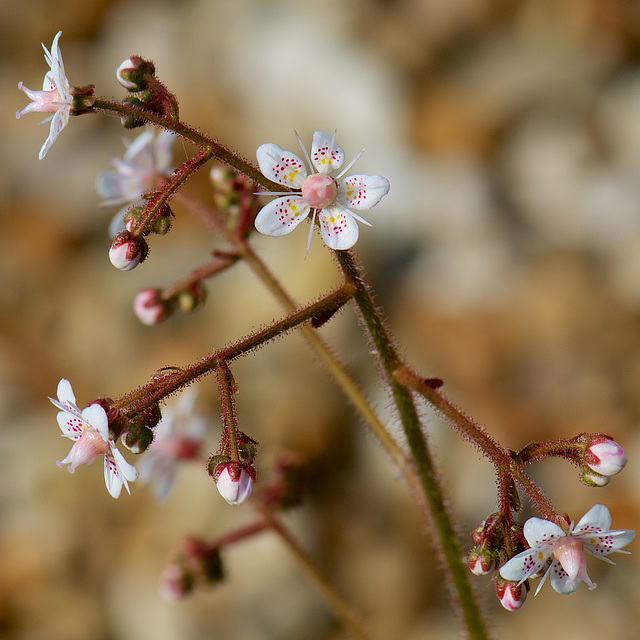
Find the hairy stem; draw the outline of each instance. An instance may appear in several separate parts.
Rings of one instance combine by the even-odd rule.
[[[394,373],[402,364],[380,314],[351,252],[347,251],[335,251],[336,258],[348,282],[354,283],[356,287],[354,298],[370,334],[386,376],[429,506],[431,518],[436,531],[460,611],[470,638],[474,640],[487,640],[488,634],[470,584],[467,567],[462,561],[463,555],[457,541],[456,532],[446,506],[445,501],[417,411],[410,391],[395,378]]]

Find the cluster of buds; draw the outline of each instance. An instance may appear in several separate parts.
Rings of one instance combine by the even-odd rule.
[[[178,104],[176,99],[158,79],[155,73],[155,67],[153,63],[138,56],[131,56],[121,63],[116,72],[116,77],[119,83],[132,94],[125,98],[124,102],[162,117],[169,117],[174,120],[178,120]],[[135,128],[145,125],[145,120],[140,117],[129,116],[122,119],[125,128]]]
[[[160,588],[161,594],[168,599],[173,600],[179,599],[193,592],[198,584],[204,584],[210,586],[222,581],[224,577],[223,566],[219,546],[214,546],[195,538],[184,539],[182,552],[177,559],[170,563],[162,574]]]
[[[176,308],[185,313],[194,311],[205,303],[207,296],[207,292],[202,282],[199,280],[190,284],[176,293],[167,296],[159,289],[151,287],[143,287],[135,297],[133,306],[135,315],[143,324],[151,326],[162,322],[172,315]]]
[[[227,216],[228,227],[234,230],[241,237],[246,237],[253,231],[255,218],[259,209],[259,202],[256,192],[257,186],[243,174],[222,165],[214,165],[210,171],[210,177],[213,188],[213,200],[218,210]]]

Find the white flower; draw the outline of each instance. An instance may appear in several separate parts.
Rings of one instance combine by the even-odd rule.
[[[205,420],[193,412],[194,403],[198,393],[190,388],[183,392],[177,402],[164,408],[162,412],[162,418],[155,430],[155,437],[152,443],[143,455],[139,464],[140,477],[143,482],[153,484],[155,494],[158,499],[164,499],[168,493],[174,481],[179,463],[188,460],[198,459],[203,440],[202,439],[205,429]]]
[[[572,523],[567,533],[553,522],[533,517],[524,524],[524,536],[531,547],[512,558],[501,567],[500,574],[504,579],[514,581],[520,584],[540,571],[546,569],[536,591],[536,595],[549,574],[551,585],[556,592],[563,594],[572,593],[583,580],[591,590],[596,587],[587,574],[585,552],[613,564],[606,556],[614,552],[630,553],[621,549],[635,537],[635,530],[610,530],[611,516],[605,505],[595,505],[581,519],[575,527]]]
[[[76,466],[85,463],[89,464],[99,455],[104,455],[104,476],[107,489],[114,498],[119,497],[123,484],[130,494],[127,481],[135,481],[138,476],[137,469],[128,463],[116,447],[115,442],[109,438],[108,421],[104,408],[98,404],[92,404],[81,411],[77,406],[70,382],[64,378],[59,382],[57,390],[58,400],[48,398],[60,410],[56,417],[63,434],[75,442],[66,458],[57,462],[59,468],[68,465],[69,473],[74,473]]]
[[[119,210],[112,220],[109,230],[111,237],[124,228],[124,214],[131,204],[139,202],[143,193],[153,188],[159,180],[172,172],[172,147],[176,137],[173,132],[162,130],[156,134],[150,127],[129,144],[125,141],[127,148],[123,158],[115,158],[111,160],[116,170],[101,172],[96,178],[96,190],[103,199],[102,206],[122,204],[127,205]]]
[[[16,118],[20,118],[23,114],[34,112],[44,112],[54,114],[44,119],[43,123],[51,120],[49,135],[39,152],[39,159],[43,158],[60,133],[67,125],[70,117],[72,98],[69,83],[65,75],[64,67],[58,42],[62,32],[58,31],[52,43],[51,52],[42,44],[45,54],[45,59],[51,69],[45,75],[42,91],[30,90],[20,82],[17,86],[33,101],[16,113]]]
[[[297,133],[296,134],[311,174],[307,170],[303,161],[295,154],[272,143],[262,144],[257,151],[257,158],[261,172],[269,179],[288,187],[297,188],[299,192],[270,193],[264,195],[281,195],[261,209],[256,218],[255,225],[259,232],[272,236],[281,236],[289,233],[314,210],[307,248],[308,252],[317,212],[323,239],[330,248],[338,250],[349,249],[357,241],[359,232],[356,220],[370,226],[372,225],[353,211],[370,210],[389,191],[389,182],[385,177],[374,175],[354,175],[343,177],[361,155],[364,149],[335,178],[331,174],[342,166],[345,152],[335,143],[335,137],[321,131],[315,131],[313,138],[310,158]]]

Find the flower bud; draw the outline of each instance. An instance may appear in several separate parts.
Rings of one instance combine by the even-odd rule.
[[[594,471],[587,467],[584,467],[581,475],[581,479],[586,485],[594,487],[602,487],[607,485],[610,481],[610,477],[602,475]]]
[[[497,574],[494,580],[494,585],[497,597],[504,608],[510,611],[515,611],[521,608],[526,600],[529,589],[528,580],[519,585],[517,582],[506,580]]]
[[[113,265],[119,269],[127,271],[133,269],[145,259],[148,253],[148,246],[146,242],[143,238],[133,235],[129,230],[123,230],[114,237],[109,253],[109,258]]]
[[[135,314],[140,321],[144,324],[150,326],[157,324],[165,320],[171,314],[171,308],[167,301],[163,300],[161,296],[161,292],[157,289],[148,287],[140,290],[140,292],[135,296],[133,305]]]
[[[481,547],[475,547],[469,551],[467,562],[469,569],[476,575],[488,575],[494,571],[497,567],[497,554]]]
[[[206,302],[207,294],[207,290],[202,284],[202,282],[195,282],[186,289],[180,292],[177,297],[177,303],[179,308],[182,312],[189,313],[195,310]]]
[[[159,589],[162,596],[169,600],[177,600],[187,595],[193,591],[195,583],[193,573],[180,563],[174,562],[166,567],[161,576]]]
[[[133,92],[138,92],[146,89],[148,77],[154,75],[155,69],[153,63],[138,56],[132,56],[121,63],[116,72],[116,77],[119,83],[126,89]]]
[[[244,467],[237,468],[230,463],[221,471],[215,484],[221,496],[231,505],[241,504],[247,500],[251,493],[253,484],[253,480],[251,476]]]
[[[136,424],[134,425],[129,425],[122,435],[121,439],[125,447],[136,454],[142,453],[146,451],[153,441],[154,435],[153,431],[147,426],[143,424]]]
[[[587,448],[584,458],[586,465],[592,470],[603,476],[612,476],[620,472],[625,466],[627,462],[627,457],[621,446],[612,439],[608,439],[593,443]]]

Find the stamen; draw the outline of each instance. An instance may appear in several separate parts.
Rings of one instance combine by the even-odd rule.
[[[314,165],[312,163],[309,154],[306,149],[300,136],[296,130],[294,130],[295,135],[299,144],[300,148],[307,163],[307,167],[311,173],[315,173]]]
[[[348,164],[335,178],[337,180],[341,178],[357,161],[362,155],[366,149],[366,147],[363,147],[360,151]]]

